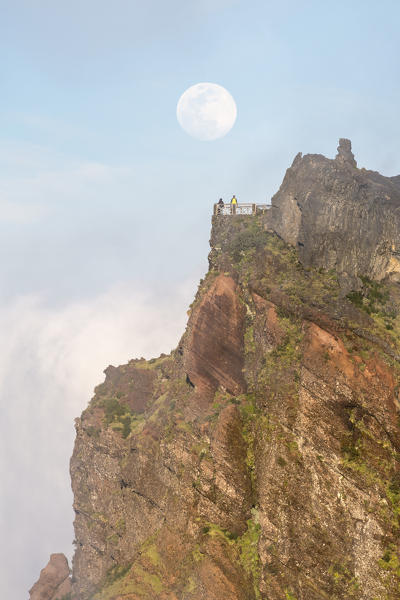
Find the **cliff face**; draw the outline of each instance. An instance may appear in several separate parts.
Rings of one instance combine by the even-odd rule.
[[[225,531],[236,537],[249,536],[247,520],[251,518],[252,486],[246,462],[247,445],[242,435],[243,422],[240,407],[230,400],[244,391],[243,363],[244,310],[234,278],[213,272],[209,274],[199,292],[186,333],[175,353],[152,361],[132,361],[126,366],[107,370],[105,383],[97,388],[95,397],[77,424],[77,438],[71,464],[71,474],[75,500],[77,549],[74,560],[74,590],[78,598],[91,598],[101,583],[103,590],[94,598],[110,598],[123,592],[131,598],[173,598],[177,594],[201,593],[198,597],[221,598],[251,597],[252,581],[239,562],[232,559],[233,550],[225,540]],[[139,386],[146,397],[137,409],[130,399]]]
[[[77,435],[71,466],[77,546],[73,563],[72,598],[79,600],[309,600],[334,599],[383,600],[400,598],[399,519],[400,512],[399,429],[400,289],[393,277],[396,203],[396,181],[356,169],[349,145],[343,142],[335,162],[320,156],[297,158],[287,174],[270,213],[253,216],[213,216],[209,270],[192,304],[186,331],[174,352],[149,361],[141,360],[106,369],[106,379],[76,424]],[[343,296],[352,281],[355,290]]]

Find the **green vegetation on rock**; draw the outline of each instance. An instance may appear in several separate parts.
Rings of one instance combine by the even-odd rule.
[[[144,415],[138,415],[131,410],[127,405],[123,404],[116,398],[102,398],[98,403],[104,410],[104,422],[107,427],[111,427],[115,431],[119,431],[125,439],[144,422]]]
[[[232,548],[235,559],[241,566],[253,585],[254,593],[254,598],[257,600],[261,599],[259,587],[261,571],[261,564],[258,550],[258,546],[261,528],[257,520],[257,512],[254,508],[252,519],[247,520],[247,530],[240,536],[214,523],[207,523],[202,530],[203,534],[221,539]]]
[[[255,598],[258,600],[261,598],[259,586],[260,582],[261,568],[260,556],[259,555],[258,546],[261,529],[260,524],[256,522],[257,511],[254,508],[253,513],[253,518],[248,520],[247,523],[248,529],[242,536],[238,538],[237,542],[240,554],[240,561],[245,571],[252,579],[254,588]]]

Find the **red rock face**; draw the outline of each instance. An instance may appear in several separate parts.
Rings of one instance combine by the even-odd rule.
[[[195,308],[189,322],[184,351],[184,365],[190,379],[199,394],[211,398],[217,388],[221,386],[234,395],[244,392],[246,387],[243,374],[244,360],[243,356],[244,308],[239,299],[235,282],[231,277],[220,274],[215,280],[200,302]]]
[[[67,560],[64,554],[52,554],[46,567],[41,571],[39,579],[30,590],[30,600],[61,600],[71,592],[71,586],[70,573]]]

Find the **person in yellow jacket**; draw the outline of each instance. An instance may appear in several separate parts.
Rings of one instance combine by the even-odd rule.
[[[238,203],[237,200],[236,196],[234,194],[230,202],[232,204],[236,204]]]

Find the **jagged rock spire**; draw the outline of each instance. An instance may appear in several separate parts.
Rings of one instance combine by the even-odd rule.
[[[49,562],[45,568],[41,571],[39,580],[34,585],[29,592],[30,594],[30,600],[62,600],[70,597],[71,589],[71,585],[70,572],[67,559],[64,554],[60,553],[51,554]]]
[[[351,145],[351,140],[344,138],[339,139],[338,153],[334,159],[342,164],[347,164],[353,167],[357,167],[357,163],[352,152]]]

